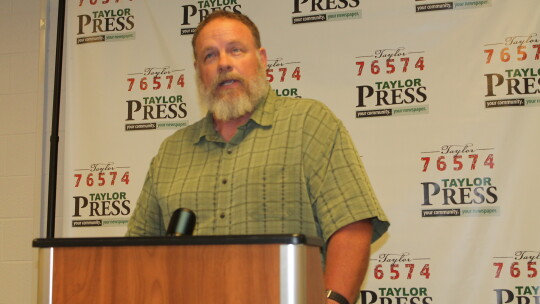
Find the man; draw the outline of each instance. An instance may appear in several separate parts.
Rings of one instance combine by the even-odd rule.
[[[323,104],[312,100],[277,97],[266,80],[267,53],[261,46],[259,33],[255,25],[244,15],[217,10],[207,17],[198,27],[192,39],[200,100],[208,109],[208,114],[201,121],[178,131],[164,141],[151,165],[135,211],[128,225],[128,236],[163,235],[172,212],[181,206],[194,210],[197,215],[196,235],[300,233],[323,238],[326,242],[325,286],[352,304],[356,298],[368,265],[370,242],[380,237],[387,229],[389,224],[375,197],[357,153],[344,126]],[[329,299],[327,303],[347,303],[337,295],[336,301]]]

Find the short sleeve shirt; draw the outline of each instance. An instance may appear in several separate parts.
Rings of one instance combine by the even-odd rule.
[[[342,227],[357,221],[371,218],[374,227],[373,242],[388,229],[389,223],[372,189],[360,158],[342,122],[334,116],[326,106],[315,100],[276,96],[270,89],[267,98],[259,104],[247,123],[241,126],[229,142],[224,141],[214,127],[211,113],[196,123],[174,133],[163,142],[157,155],[153,158],[134,212],[128,224],[128,236],[164,235],[171,215],[178,208],[188,208],[195,212],[197,219],[194,235],[288,234],[297,233],[323,238],[326,242],[333,233]]]

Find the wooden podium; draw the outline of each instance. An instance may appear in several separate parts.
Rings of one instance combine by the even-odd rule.
[[[320,247],[323,243],[320,239],[306,237],[302,235],[252,235],[248,236],[189,236],[179,237],[35,239],[32,246],[39,248],[40,269],[39,290],[40,303],[96,303],[105,304],[150,303],[261,304],[312,304],[325,303]]]

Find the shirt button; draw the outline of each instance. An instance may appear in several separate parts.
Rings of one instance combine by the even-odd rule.
[[[231,149],[227,149],[226,152],[228,154],[232,154],[233,151]]]
[[[223,179],[222,182],[222,184],[227,184],[227,179]]]
[[[222,213],[218,216],[222,219],[225,218],[225,213]]]

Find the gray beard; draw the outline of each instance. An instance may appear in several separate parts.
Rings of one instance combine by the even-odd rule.
[[[198,71],[196,79],[200,102],[212,113],[215,119],[226,121],[236,119],[254,111],[256,107],[266,95],[269,87],[266,76],[264,67],[259,67],[257,75],[253,80],[248,80],[236,74],[232,75],[228,74],[222,76],[225,78],[231,76],[235,78],[240,78],[244,87],[239,93],[234,92],[222,94],[219,97],[215,92],[219,79],[214,82],[209,88],[204,85],[201,80]]]

